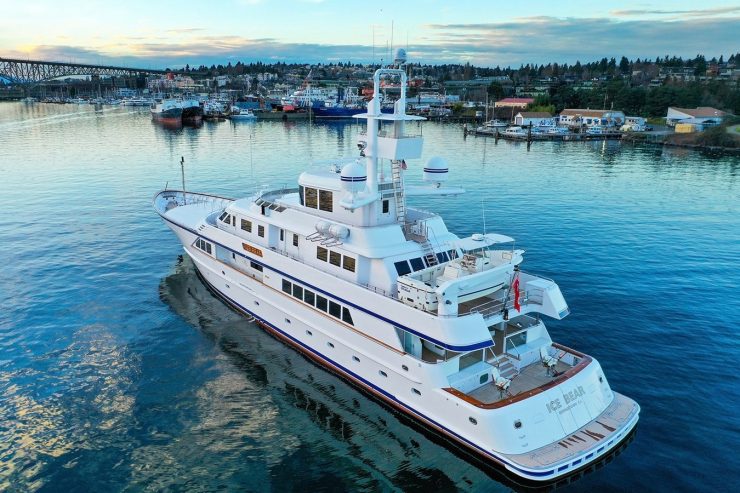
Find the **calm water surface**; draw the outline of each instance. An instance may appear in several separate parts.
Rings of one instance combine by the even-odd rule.
[[[239,197],[264,186],[293,185],[306,163],[354,153],[358,125],[267,122],[207,123],[202,127],[170,130],[152,124],[146,111],[85,106],[0,103],[0,262],[3,266],[0,286],[0,490],[17,491],[294,491],[507,491],[496,472],[485,469],[267,335],[213,298],[197,279],[177,240],[151,209],[151,196],[168,183],[179,187],[179,158],[184,155],[189,189]],[[426,123],[424,159],[441,154],[451,163],[450,182],[470,192],[454,199],[413,199],[415,205],[444,213],[450,228],[462,235],[483,231],[483,208],[488,230],[511,235],[526,252],[526,269],[557,279],[573,314],[549,325],[553,339],[598,357],[614,389],[639,401],[643,413],[633,442],[608,465],[565,486],[565,490],[737,491],[740,475],[740,395],[738,326],[740,308],[740,159],[650,147],[633,147],[612,142],[520,144],[463,136],[458,126]],[[420,178],[420,163],[410,164],[409,181]]]

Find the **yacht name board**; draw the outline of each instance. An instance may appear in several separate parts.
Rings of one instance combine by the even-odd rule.
[[[586,394],[582,386],[578,386],[572,390],[563,394],[565,402],[567,408],[561,410],[562,404],[559,398],[556,398],[546,404],[549,413],[558,411],[561,413],[571,408],[572,406],[568,406],[569,404],[574,404],[578,399]]]
[[[264,257],[263,256],[262,250],[261,250],[246,243],[242,243],[244,250],[260,257]]]

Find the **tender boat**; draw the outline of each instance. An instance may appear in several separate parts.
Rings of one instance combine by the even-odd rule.
[[[528,131],[523,128],[519,126],[512,126],[505,129],[501,134],[502,136],[510,138],[519,139],[526,139],[528,135]]]
[[[521,269],[524,253],[506,235],[490,233],[461,238],[449,231],[441,216],[409,206],[407,197],[457,195],[465,190],[444,185],[449,169],[444,159],[434,156],[421,167],[425,185],[405,186],[405,176],[422,155],[423,139],[407,126],[425,119],[406,114],[406,74],[403,69],[383,68],[374,73],[374,93],[365,113],[354,116],[367,122],[367,130],[358,140],[360,156],[303,171],[295,188],[264,191],[244,199],[166,189],[154,196],[154,208],[182,244],[206,285],[226,303],[255,321],[271,334],[407,415],[516,476],[538,482],[554,480],[598,461],[624,441],[638,422],[639,404],[612,390],[597,359],[553,341],[543,318],[562,319],[571,311],[555,281]],[[400,96],[392,114],[381,113],[380,94],[383,79],[400,80]]]

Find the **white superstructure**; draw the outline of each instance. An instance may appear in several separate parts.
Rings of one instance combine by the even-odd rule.
[[[604,456],[627,436],[638,420],[639,406],[632,400],[612,391],[596,359],[552,342],[541,316],[563,319],[570,311],[555,281],[520,270],[524,250],[515,249],[511,238],[497,234],[478,234],[463,239],[448,231],[441,216],[407,206],[406,197],[421,194],[450,195],[464,191],[443,186],[449,168],[443,158],[431,158],[422,168],[428,186],[408,187],[403,184],[408,162],[421,157],[422,137],[407,133],[405,123],[423,118],[406,115],[406,75],[402,69],[379,69],[374,76],[374,95],[365,114],[355,116],[367,120],[367,130],[359,138],[361,157],[302,172],[297,188],[266,191],[249,198],[233,199],[173,190],[162,191],[153,199],[156,210],[177,235],[206,283],[231,306],[253,317],[268,331],[424,424],[524,478],[544,482],[569,473]],[[379,87],[383,77],[401,78],[401,94],[392,114],[381,114]]]

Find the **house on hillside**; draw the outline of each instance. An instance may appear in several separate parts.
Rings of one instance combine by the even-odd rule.
[[[619,128],[625,123],[625,115],[622,111],[610,110],[574,109],[564,109],[560,114],[558,118],[558,124],[562,126],[579,127],[584,126],[589,127],[602,126]]]
[[[711,107],[698,107],[694,109],[669,107],[667,111],[666,122],[667,126],[674,126],[678,123],[696,124],[704,126],[711,125],[716,125],[722,122],[722,118],[728,113]]]
[[[520,126],[529,126],[529,125],[541,127],[551,127],[556,125],[556,120],[549,112],[518,112],[514,119],[514,124]]]

